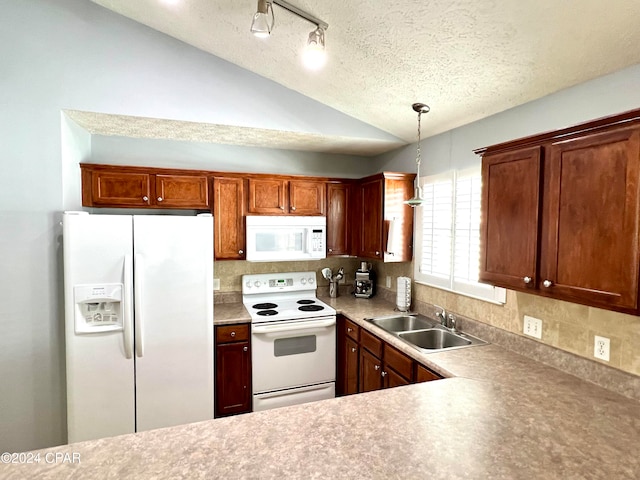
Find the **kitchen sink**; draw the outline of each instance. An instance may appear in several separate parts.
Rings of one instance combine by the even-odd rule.
[[[425,353],[429,353],[449,349],[454,349],[487,344],[488,342],[460,331],[453,331],[443,326],[435,320],[419,315],[402,314],[382,317],[370,318],[366,320],[392,334],[409,345]]]
[[[436,322],[428,319],[428,318],[415,315],[399,315],[395,316],[381,317],[368,319],[370,322],[391,333],[404,332],[416,330],[429,329],[433,328],[436,324]]]
[[[399,333],[398,336],[402,339],[407,341],[422,349],[441,349],[455,347],[466,346],[471,345],[472,341],[461,336],[442,329],[433,329],[431,329],[409,332]]]

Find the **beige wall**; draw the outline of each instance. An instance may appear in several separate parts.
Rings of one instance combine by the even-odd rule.
[[[524,314],[541,319],[543,323],[542,342],[577,355],[603,363],[626,372],[640,375],[640,317],[613,312],[543,297],[511,291],[507,291],[507,301],[505,305],[498,305],[445,291],[440,289],[413,283],[413,300],[439,305],[451,311],[508,331],[522,335]],[[396,290],[396,276],[413,276],[412,263],[386,264],[377,261],[374,265],[383,286],[386,275],[392,276],[391,289]],[[610,362],[604,362],[593,357],[594,335],[604,336],[610,339]]]

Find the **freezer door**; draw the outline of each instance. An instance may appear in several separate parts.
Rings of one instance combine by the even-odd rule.
[[[135,320],[136,410],[137,431],[141,431],[213,418],[213,217],[151,216],[134,216],[134,288],[136,300]]]
[[[84,329],[78,328],[75,317],[79,312],[75,292],[88,290],[86,286],[96,286],[96,290],[105,285],[120,285],[124,312],[131,308],[129,300],[131,296],[125,289],[131,285],[132,273],[124,268],[132,256],[132,216],[93,215],[78,213],[68,213],[63,216],[63,237],[65,316],[68,439],[69,443],[134,432],[135,424],[134,393],[134,362],[132,356],[132,340],[122,328],[113,329],[95,324]]]

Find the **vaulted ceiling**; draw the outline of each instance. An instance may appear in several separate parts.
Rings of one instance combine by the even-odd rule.
[[[274,81],[409,142],[416,140],[416,117],[410,105],[417,101],[430,104],[431,112],[423,126],[423,133],[432,135],[488,116],[568,87],[640,62],[640,2],[636,0],[538,0],[534,1],[512,0],[289,0],[295,5],[328,23],[326,35],[328,61],[323,69],[315,72],[305,69],[301,61],[301,53],[312,25],[275,5],[275,26],[269,39],[257,39],[249,33],[251,19],[256,10],[256,0],[91,0],[98,4]]]

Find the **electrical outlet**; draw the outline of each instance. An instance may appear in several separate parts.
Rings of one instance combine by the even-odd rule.
[[[523,333],[526,335],[531,336],[538,339],[542,339],[542,320],[526,315],[524,317],[524,322]]]
[[[386,288],[391,288],[391,276],[386,276]]]
[[[594,357],[608,362],[610,359],[610,339],[606,337],[596,336],[594,342]]]
[[[218,290],[220,290],[220,279],[218,278],[214,278],[213,289],[217,291]]]

